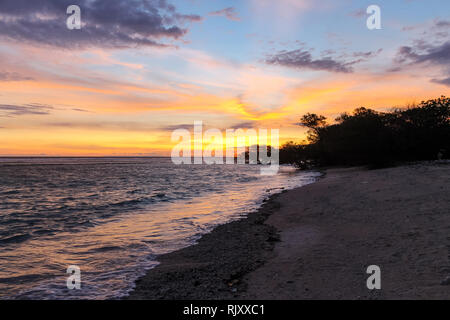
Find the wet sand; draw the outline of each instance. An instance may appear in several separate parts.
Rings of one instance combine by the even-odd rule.
[[[136,288],[128,298],[133,299],[450,299],[450,164],[433,162],[376,170],[368,170],[361,168],[339,169],[328,169],[318,182],[273,196],[262,208],[245,219],[221,226],[202,238],[196,245],[162,256],[158,260],[162,263],[136,282]],[[381,290],[368,290],[366,286],[366,268],[370,265],[378,265],[381,270]]]

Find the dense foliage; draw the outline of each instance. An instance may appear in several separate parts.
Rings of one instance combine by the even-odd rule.
[[[302,168],[307,168],[312,166],[351,165],[387,166],[398,162],[450,158],[450,99],[443,96],[439,98],[421,102],[420,104],[387,112],[381,112],[364,108],[358,108],[351,114],[344,113],[337,118],[333,124],[328,124],[325,117],[308,113],[301,118],[300,125],[308,128],[308,143],[302,144],[296,144],[292,142],[285,144],[280,151],[280,163],[290,163]]]

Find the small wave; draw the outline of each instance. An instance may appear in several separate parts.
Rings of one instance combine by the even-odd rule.
[[[108,204],[107,206],[112,207],[125,207],[130,206],[137,205],[144,202],[148,201],[148,199],[134,199],[130,200],[126,200],[113,203]]]
[[[40,229],[33,231],[32,235],[52,235],[59,231],[60,230],[50,229]]]
[[[237,182],[250,182],[258,180],[258,178],[253,176],[249,176],[251,177],[241,177],[237,179]]]
[[[97,253],[113,251],[118,250],[122,250],[123,248],[119,246],[102,246],[104,247],[100,247],[94,248],[89,250],[88,253]]]
[[[12,191],[1,192],[0,194],[3,195],[13,195],[20,194],[20,191],[16,190],[10,190]]]
[[[47,275],[37,274],[30,274],[28,275],[16,276],[14,277],[0,278],[0,283],[6,284],[13,283],[21,283],[39,280],[45,278],[46,278]]]
[[[6,238],[0,239],[0,244],[5,244],[18,243],[23,242],[31,238],[32,237],[28,234],[23,234],[21,235],[17,235]]]

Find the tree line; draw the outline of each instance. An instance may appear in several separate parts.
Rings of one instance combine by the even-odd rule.
[[[327,123],[327,118],[321,115],[308,113],[301,117],[299,125],[308,128],[306,143],[287,142],[280,150],[280,162],[292,164],[304,169],[319,166],[340,166],[367,165],[373,167],[381,167],[393,165],[400,162],[425,160],[444,159],[450,159],[450,99],[442,95],[440,98],[424,101],[416,105],[412,105],[402,108],[396,108],[388,112],[381,112],[361,107],[356,109],[351,113],[343,113],[332,123]]]

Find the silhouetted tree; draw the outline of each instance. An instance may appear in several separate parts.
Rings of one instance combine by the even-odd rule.
[[[335,123],[327,124],[325,116],[309,113],[300,118],[300,125],[308,128],[308,144],[299,144],[289,143],[283,146],[280,153],[282,163],[291,163],[303,168],[315,165],[368,165],[376,167],[390,165],[398,161],[427,160],[450,157],[450,99],[443,96],[439,98],[422,102],[418,105],[409,106],[402,109],[395,109],[390,112],[380,112],[362,107],[355,109],[352,114],[344,113],[335,119]]]

